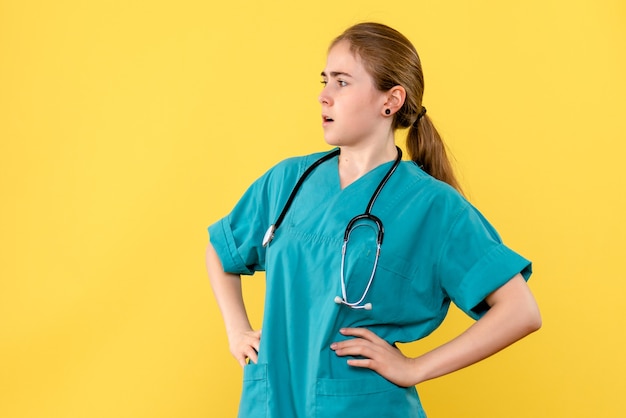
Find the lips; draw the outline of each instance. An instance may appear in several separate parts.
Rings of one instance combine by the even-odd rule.
[[[333,122],[334,120],[328,116],[326,115],[322,115],[323,124],[324,123]]]

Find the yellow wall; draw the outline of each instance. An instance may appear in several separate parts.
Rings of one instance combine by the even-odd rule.
[[[0,0],[0,418],[82,418],[233,417],[239,397],[241,370],[229,355],[222,325],[204,270],[205,227],[227,212],[247,185],[270,165],[287,156],[326,149],[319,126],[318,83],[328,41],[348,25],[364,20],[378,20],[396,27],[413,40],[422,57],[426,78],[425,105],[448,141],[469,197],[497,227],[508,244],[533,260],[536,272],[531,282],[544,314],[544,327],[539,333],[481,364],[421,386],[423,402],[432,417],[626,417],[625,305],[626,183],[624,172],[626,128],[626,6],[622,0],[432,1],[263,2],[235,0],[217,3],[200,0],[154,1]],[[470,323],[456,311],[433,337],[405,348],[414,355],[446,340]],[[245,281],[254,324],[260,325],[263,279]]]

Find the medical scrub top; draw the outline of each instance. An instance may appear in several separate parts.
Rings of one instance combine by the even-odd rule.
[[[318,166],[304,182],[285,218],[268,247],[261,246],[267,227],[276,221],[298,179],[311,164],[324,154],[320,153],[286,160],[276,165],[251,185],[229,215],[209,227],[210,239],[226,272],[249,275],[257,271],[266,271],[265,309],[257,364],[245,365],[239,417],[252,417],[425,417],[415,387],[398,387],[372,370],[348,366],[346,357],[338,357],[330,348],[331,343],[345,339],[338,331],[343,327],[366,327],[390,343],[415,341],[428,335],[443,321],[451,301],[476,320],[488,309],[484,298],[519,273],[527,280],[531,273],[531,263],[505,246],[497,233],[484,217],[455,190],[424,172],[413,162],[403,160],[380,193],[371,211],[384,224],[384,237],[375,276],[363,302],[372,304],[372,310],[356,309],[334,302],[335,296],[341,296],[342,243],[346,226],[353,217],[364,212],[373,193],[393,162],[381,164],[342,190],[340,184],[337,156]],[[363,295],[373,269],[376,252],[376,231],[371,222],[363,221],[351,232],[343,268],[348,302],[357,301]]]

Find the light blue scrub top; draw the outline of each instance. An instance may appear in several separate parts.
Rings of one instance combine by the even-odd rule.
[[[365,301],[374,305],[372,310],[355,309],[334,303],[334,298],[341,295],[341,250],[345,227],[351,218],[364,212],[372,194],[392,163],[384,163],[341,190],[336,157],[318,166],[304,183],[269,247],[263,248],[262,241],[266,230],[278,217],[298,178],[323,153],[285,160],[271,169],[251,186],[228,216],[209,227],[211,242],[227,272],[249,275],[257,271],[266,271],[265,307],[258,363],[245,366],[239,417],[255,417],[425,417],[415,388],[398,387],[371,370],[351,367],[330,349],[331,343],[345,338],[338,333],[341,327],[366,327],[390,343],[415,341],[430,334],[444,319],[451,301],[475,320],[485,313],[484,298],[520,272],[527,280],[531,273],[531,263],[502,244],[498,234],[482,215],[451,187],[431,177],[411,161],[403,161],[380,194],[371,212],[383,221],[385,234],[376,274]],[[358,227],[351,236],[346,257],[346,282],[349,301],[359,300],[366,286],[374,263],[376,234],[372,228]]]

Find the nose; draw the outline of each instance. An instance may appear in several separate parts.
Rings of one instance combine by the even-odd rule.
[[[332,99],[330,95],[328,93],[328,86],[325,86],[322,90],[318,98],[318,102],[323,105],[331,105],[332,103]]]

